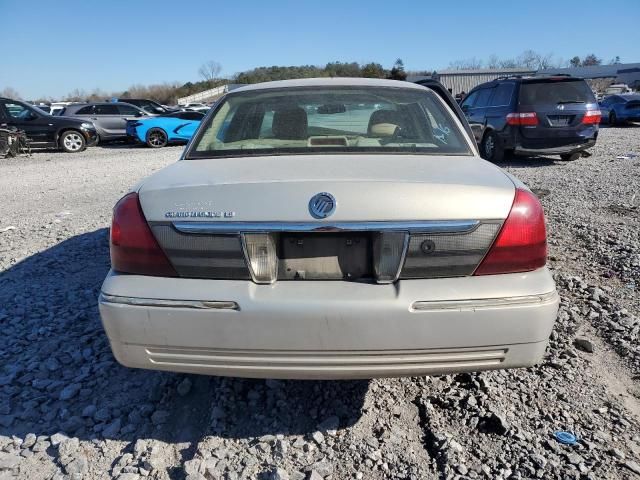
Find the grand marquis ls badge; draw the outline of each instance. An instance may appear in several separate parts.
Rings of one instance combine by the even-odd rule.
[[[336,201],[334,197],[330,193],[322,192],[315,195],[310,199],[309,204],[309,209],[310,213],[314,218],[319,219],[327,218],[329,216],[335,211],[336,205]]]

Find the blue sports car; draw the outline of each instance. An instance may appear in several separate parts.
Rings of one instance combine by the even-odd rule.
[[[611,95],[604,98],[599,104],[600,109],[602,114],[601,118],[601,122],[606,123],[613,126],[631,121],[640,122],[640,94],[637,93],[633,94],[623,94]]]
[[[204,117],[204,113],[193,111],[180,111],[165,114],[149,118],[128,120],[126,127],[127,136],[143,143],[153,148],[158,148],[163,147],[172,142],[185,142],[191,139]]]

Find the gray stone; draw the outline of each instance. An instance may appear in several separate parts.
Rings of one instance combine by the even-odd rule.
[[[57,446],[61,443],[67,440],[68,440],[69,437],[65,434],[61,432],[58,432],[51,436],[51,443],[53,446]]]
[[[320,476],[325,477],[333,473],[333,467],[331,463],[327,461],[319,461],[311,465],[310,470],[312,471],[316,471]]]
[[[318,425],[318,430],[326,433],[332,436],[335,435],[339,427],[339,418],[336,416],[330,416]]]
[[[59,395],[59,399],[64,401],[69,400],[73,398],[77,395],[81,388],[81,384],[77,383],[69,385],[62,389]]]
[[[58,448],[58,452],[60,456],[74,456],[77,451],[78,451],[79,447],[79,439],[75,437],[63,441],[59,444]]]
[[[312,470],[309,475],[307,480],[323,480],[323,478],[317,471],[313,470]]]
[[[60,364],[58,361],[55,357],[49,357],[44,363],[46,367],[49,371],[55,371],[59,369],[60,368]]]
[[[33,446],[32,451],[37,452],[41,452],[46,451],[51,445],[50,441],[42,440],[37,442],[35,442],[37,443]]]
[[[536,466],[536,467],[541,468],[543,469],[546,465],[547,463],[547,459],[543,456],[539,454],[534,454],[530,456],[532,461]]]
[[[576,337],[573,342],[576,347],[577,348],[581,350],[589,353],[593,353],[594,351],[594,346],[592,342],[588,339],[584,337]]]
[[[134,455],[137,457],[143,456],[141,455],[146,452],[147,448],[147,441],[143,439],[139,439],[135,441],[134,448],[133,447]]]
[[[640,475],[640,464],[634,461],[628,460],[623,463],[624,466],[633,472],[639,475]]]
[[[138,480],[140,479],[140,475],[136,473],[121,473],[117,478],[117,480]]]
[[[579,455],[575,453],[571,453],[566,455],[568,461],[573,465],[579,465],[579,464],[584,462],[584,458]]]
[[[185,396],[190,392],[192,387],[192,383],[190,379],[186,377],[178,384],[177,389],[177,391],[180,396]]]
[[[88,468],[88,463],[87,459],[84,455],[80,455],[75,458],[69,463],[64,467],[66,474],[82,474],[86,472]]]
[[[109,408],[104,407],[95,411],[93,415],[93,417],[96,421],[101,422],[105,422],[109,421],[112,417],[111,413],[109,409]]]
[[[25,437],[22,443],[22,448],[30,448],[34,445],[35,445],[37,438],[35,434],[33,433],[28,433]]]
[[[612,448],[610,451],[611,454],[618,459],[623,460],[627,457],[626,456],[620,449],[616,448]]]
[[[102,434],[105,438],[109,438],[109,439],[117,436],[120,431],[121,427],[121,420],[118,418],[110,424],[105,427],[102,432]]]
[[[167,420],[170,415],[171,414],[167,411],[163,410],[156,410],[151,416],[151,420],[154,425],[160,425],[166,423]]]
[[[82,417],[89,418],[93,418],[97,411],[97,407],[94,405],[87,405],[82,411]]]
[[[314,441],[318,444],[321,445],[324,441],[324,436],[321,432],[317,431],[314,431],[311,436]]]
[[[0,470],[10,470],[18,466],[21,460],[20,457],[9,453],[0,452]]]
[[[193,459],[185,462],[183,466],[184,471],[187,475],[204,473],[204,463],[202,459]]]
[[[288,472],[284,469],[279,467],[274,471],[272,472],[270,476],[271,480],[290,480],[290,478]]]

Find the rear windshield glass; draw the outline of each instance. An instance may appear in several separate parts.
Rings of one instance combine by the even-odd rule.
[[[469,146],[451,114],[432,91],[383,87],[304,87],[300,88],[273,89],[233,93],[226,97],[195,140],[187,158],[206,158],[218,156],[235,156],[335,152],[455,154],[471,154]]]
[[[577,103],[595,103],[595,99],[591,90],[584,80],[575,80],[573,81],[550,81],[531,83],[522,83],[520,93],[520,103],[525,105],[548,104]]]

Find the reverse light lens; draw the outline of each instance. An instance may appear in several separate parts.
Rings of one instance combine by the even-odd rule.
[[[601,119],[601,111],[599,110],[588,110],[583,117],[582,122],[584,124],[599,124]]]
[[[397,279],[407,244],[408,238],[408,234],[401,232],[384,232],[379,234],[374,238],[373,245],[374,269],[378,283],[389,283],[393,282]]]
[[[508,125],[529,126],[533,126],[538,125],[537,113],[533,112],[526,112],[522,113],[511,113],[506,116],[506,120]]]
[[[510,212],[495,241],[474,275],[488,275],[531,271],[543,267],[546,263],[547,249],[545,220],[543,210],[539,200],[532,192],[522,189],[516,189],[514,201]]]
[[[268,284],[275,282],[277,280],[278,264],[275,236],[267,233],[243,234],[243,243],[253,280],[257,283]]]
[[[177,275],[152,233],[142,211],[137,193],[130,193],[123,197],[114,208],[112,224],[110,235],[110,246],[111,262],[113,270],[125,273],[169,277],[173,277]]]

